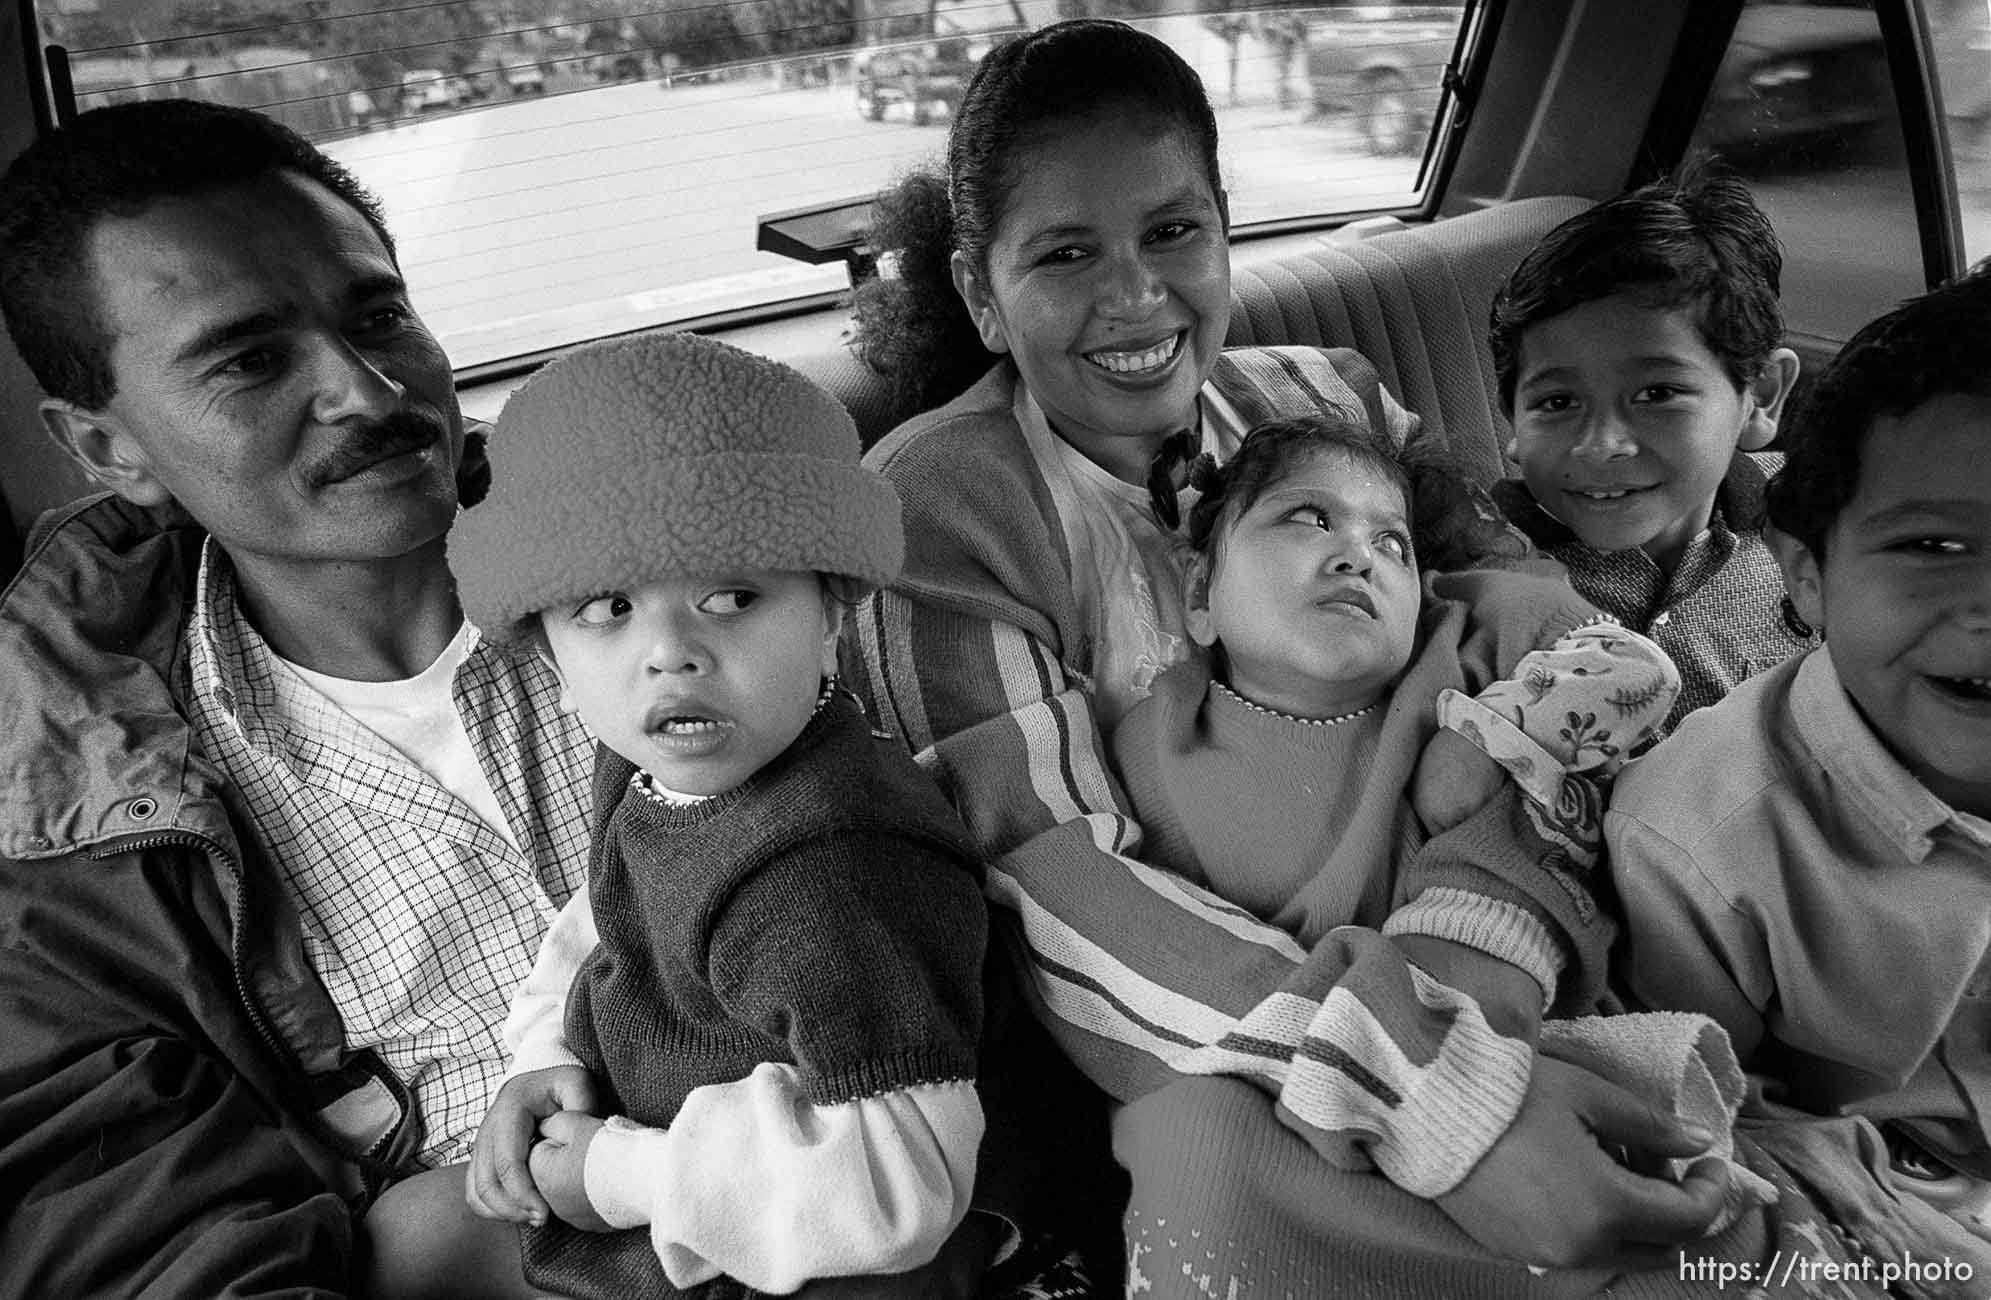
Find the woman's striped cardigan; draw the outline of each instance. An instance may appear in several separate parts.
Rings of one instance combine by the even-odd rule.
[[[1528,1083],[1530,1047],[1491,1031],[1478,1005],[1409,964],[1383,934],[1345,927],[1311,950],[1221,899],[1140,861],[1141,836],[1110,773],[1090,704],[1091,650],[1072,589],[1074,575],[1054,508],[1011,413],[1018,374],[1006,361],[953,403],[898,428],[866,457],[893,481],[904,503],[908,560],[900,582],[868,599],[852,624],[874,713],[947,788],[985,856],[999,939],[1018,957],[1054,1036],[1089,1077],[1124,1102],[1185,1075],[1243,1075],[1275,1095],[1281,1119],[1339,1165],[1379,1168],[1406,1189],[1430,1197],[1454,1187],[1512,1120]],[[1549,953],[1567,1005],[1600,986],[1611,926],[1591,902],[1586,870],[1549,839],[1510,790],[1415,861],[1405,882],[1408,895],[1384,932],[1432,934],[1507,956]],[[1353,351],[1282,348],[1227,351],[1210,381],[1251,423],[1340,405],[1407,439],[1418,422],[1385,392],[1371,363]],[[1479,901],[1504,901],[1498,926]]]

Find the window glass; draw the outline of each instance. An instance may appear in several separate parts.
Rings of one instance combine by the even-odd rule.
[[[1243,0],[301,0],[45,0],[37,7],[45,40],[65,47],[79,106],[185,94],[265,108],[320,143],[383,198],[417,302],[459,366],[473,366],[594,336],[838,290],[847,283],[841,262],[814,266],[755,249],[759,217],[870,196],[912,165],[934,162],[967,78],[990,48],[1018,32],[1081,13],[1126,18],[1167,39],[1200,71],[1217,105],[1234,222],[1240,225],[1411,207],[1466,3],[1249,7]]]
[[[1972,262],[1991,256],[1991,0],[1922,0],[1930,23],[1935,63],[1960,202],[1965,253]]]
[[[1925,286],[1900,122],[1877,18],[1870,5],[1750,3],[1744,7],[1694,137],[1694,148],[1717,153],[1746,177],[1781,239],[1785,257],[1782,299],[1791,334],[1840,341],[1873,316]]]

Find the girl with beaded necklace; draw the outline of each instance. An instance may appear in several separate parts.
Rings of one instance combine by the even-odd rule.
[[[1475,511],[1465,483],[1429,451],[1399,448],[1355,421],[1325,416],[1259,425],[1225,466],[1199,459],[1191,473],[1202,494],[1190,517],[1185,607],[1189,636],[1210,654],[1171,667],[1116,729],[1111,750],[1147,842],[1147,856],[1312,946],[1338,925],[1383,929],[1404,898],[1398,877],[1427,842],[1466,821],[1509,776],[1492,754],[1533,777],[1522,781],[1552,813],[1564,771],[1608,771],[1650,734],[1677,691],[1677,674],[1656,646],[1598,617],[1557,576],[1469,566],[1503,541],[1497,525]],[[1427,967],[1492,1008],[1505,965],[1470,947],[1399,935]],[[1476,895],[1471,877],[1434,883]],[[1504,909],[1485,906],[1486,925],[1497,929]],[[1571,734],[1571,714],[1593,720]],[[1506,946],[1482,929],[1487,949]]]

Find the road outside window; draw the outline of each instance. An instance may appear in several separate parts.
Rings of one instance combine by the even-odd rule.
[[[842,266],[811,266],[755,250],[756,220],[767,214],[865,197],[938,155],[968,79],[988,49],[1019,32],[1079,14],[1119,17],[1148,26],[1198,67],[1217,102],[1235,225],[1334,217],[1413,206],[1421,160],[1441,110],[1441,82],[1467,3],[1252,7],[1197,0],[457,0],[411,5],[379,0],[314,0],[292,7],[255,0],[53,0],[38,7],[45,39],[66,47],[79,106],[166,95],[189,95],[264,108],[316,140],[384,198],[417,302],[459,366],[471,367],[611,333],[773,304],[846,288]]]

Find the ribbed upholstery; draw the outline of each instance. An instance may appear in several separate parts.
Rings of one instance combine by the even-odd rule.
[[[862,446],[867,449],[898,425],[918,411],[897,409],[888,383],[845,346],[839,346],[802,355],[781,358],[841,400],[857,427]]]
[[[1235,305],[1228,342],[1235,344],[1305,344],[1354,347],[1370,357],[1393,392],[1441,435],[1466,470],[1486,482],[1503,476],[1507,422],[1502,414],[1486,330],[1493,295],[1514,265],[1554,226],[1590,205],[1589,200],[1571,197],[1531,198],[1354,243],[1323,245],[1272,262],[1241,267],[1234,274]]]
[[[1466,471],[1487,483],[1503,476],[1507,422],[1501,413],[1486,326],[1493,295],[1514,265],[1551,228],[1590,205],[1587,199],[1557,196],[1525,199],[1356,242],[1320,245],[1271,261],[1238,267],[1228,342],[1235,345],[1301,344],[1354,347],[1374,361],[1391,392],[1441,434]],[[789,360],[845,403],[867,447],[912,413],[892,410],[882,381],[842,347]]]

